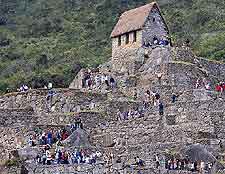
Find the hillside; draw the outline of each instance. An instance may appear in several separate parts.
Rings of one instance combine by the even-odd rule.
[[[0,90],[4,91],[8,87],[14,89],[23,83],[27,83],[33,87],[42,87],[48,80],[53,81],[55,86],[60,87],[67,86],[81,67],[94,67],[104,62],[110,58],[111,54],[111,43],[109,38],[110,33],[120,14],[124,11],[147,3],[149,0],[122,0],[118,1],[114,0],[47,0],[0,0]],[[220,0],[208,1],[210,0],[159,0],[158,2],[166,19],[170,29],[174,42],[178,44],[187,38],[191,40],[192,47],[197,55],[206,57],[212,59],[225,61],[225,2]]]

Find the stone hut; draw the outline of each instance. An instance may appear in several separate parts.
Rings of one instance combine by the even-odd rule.
[[[158,5],[155,1],[151,3],[138,8],[127,11],[122,14],[119,19],[111,34],[112,42],[112,61],[113,69],[117,72],[123,72],[132,71],[129,73],[134,73],[136,67],[138,62],[144,62],[140,56],[140,48],[146,48],[151,47],[157,44],[161,41],[163,43],[170,44],[169,34],[169,30],[161,13]]]

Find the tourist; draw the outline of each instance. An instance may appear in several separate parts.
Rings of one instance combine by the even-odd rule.
[[[27,85],[23,85],[19,88],[19,92],[25,92],[29,90],[27,89],[29,89]]]
[[[62,156],[62,164],[69,164],[68,158],[69,156],[67,151],[63,151]]]
[[[109,79],[111,88],[114,88],[115,86],[115,81],[113,77],[110,77],[110,81]]]
[[[144,99],[145,103],[149,105],[150,103],[151,105],[151,91],[149,90],[147,90],[144,96]]]
[[[29,89],[27,85],[23,85],[23,88],[24,92],[28,91],[28,89]]]
[[[36,164],[41,164],[42,161],[41,156],[39,153],[36,158]]]
[[[205,165],[204,161],[200,161],[200,173],[204,172],[205,166]]]
[[[167,163],[168,169],[171,170],[173,169],[173,166],[172,159],[169,159]]]
[[[92,89],[91,88],[93,84],[92,79],[91,78],[87,80],[87,85],[88,89]]]
[[[200,86],[200,79],[198,78],[196,82],[195,87],[197,90]]]
[[[61,133],[59,129],[56,133],[56,138],[58,141],[61,140]]]
[[[162,102],[160,102],[159,107],[159,114],[162,115],[164,114],[164,107]]]
[[[46,145],[47,143],[47,141],[45,133],[43,132],[40,138],[40,144],[42,145]]]
[[[158,45],[159,41],[155,36],[153,39],[153,43],[154,45]]]
[[[81,119],[78,117],[76,120],[75,125],[76,129],[81,128],[79,129],[83,129],[83,125]]]
[[[208,171],[211,171],[212,167],[212,163],[208,163],[207,167],[208,165]]]
[[[55,157],[57,165],[58,164],[60,164],[62,156],[62,154],[61,150],[57,150]]]
[[[154,91],[150,91],[152,100],[152,103],[155,107],[157,105],[156,102],[155,98],[156,92]]]
[[[158,80],[159,84],[161,84],[161,80],[163,75],[160,71],[160,73],[156,73]]]
[[[51,100],[52,102],[52,97],[56,94],[55,91],[51,90],[48,90],[47,99],[47,100]]]
[[[197,171],[198,167],[198,162],[196,160],[194,163],[194,171]]]
[[[175,93],[173,93],[171,99],[172,97],[172,103],[175,103],[177,96]]]
[[[160,97],[159,93],[156,93],[155,96],[155,102],[156,106],[159,105],[160,101]]]
[[[51,90],[53,86],[51,82],[49,82],[48,85],[48,89]]]
[[[119,109],[118,110],[117,115],[117,119],[118,121],[122,121],[123,119],[123,115]]]
[[[184,159],[180,161],[180,169],[183,170],[185,169],[185,160]]]
[[[107,86],[108,88],[110,86],[109,82],[109,78],[106,74],[105,76],[105,83]]]
[[[207,90],[210,90],[211,89],[210,84],[211,83],[207,83],[205,86],[206,91]]]
[[[51,165],[51,160],[52,160],[50,151],[48,150],[46,150],[46,155],[47,159],[46,163],[47,161],[47,165]]]
[[[35,146],[33,139],[33,137],[31,135],[28,141],[29,146],[31,147]]]
[[[62,141],[68,138],[69,136],[68,131],[67,133],[66,129],[63,129],[62,134],[61,136],[63,137],[61,139]]]
[[[46,154],[43,152],[42,159],[41,160],[43,165],[45,165],[47,160]]]
[[[52,143],[53,138],[52,133],[51,131],[48,131],[47,138],[47,144],[51,145]]]
[[[135,157],[135,159],[136,165],[140,166],[144,166],[144,161],[143,160],[138,157],[140,156]]]
[[[156,165],[157,170],[160,166],[160,163],[158,155],[156,155],[155,157]]]
[[[189,167],[192,172],[196,171],[195,170],[195,167],[194,162],[190,162]]]

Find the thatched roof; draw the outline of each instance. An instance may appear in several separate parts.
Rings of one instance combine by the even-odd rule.
[[[142,29],[149,14],[153,7],[157,7],[159,10],[159,8],[156,2],[153,2],[146,5],[124,12],[120,17],[118,22],[114,28],[111,34],[111,37],[115,37],[129,32],[138,30]]]

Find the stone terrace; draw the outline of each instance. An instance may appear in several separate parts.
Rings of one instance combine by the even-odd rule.
[[[141,157],[147,164],[143,167],[134,166],[134,174],[141,170],[143,174],[164,173],[168,173],[163,167],[158,170],[155,169],[154,155],[158,153],[162,158],[171,151],[176,151],[178,153],[192,144],[202,144],[215,156],[223,156],[225,148],[225,95],[214,91],[214,86],[217,82],[225,79],[225,65],[214,62],[207,61],[202,58],[197,58],[189,49],[183,48],[163,48],[159,47],[152,50],[148,49],[148,56],[144,55],[144,51],[137,55],[139,60],[143,60],[142,65],[138,61],[138,71],[134,74],[114,74],[119,85],[115,91],[98,92],[67,89],[55,89],[56,93],[52,98],[51,102],[47,101],[47,90],[33,90],[23,93],[12,93],[0,97],[0,129],[2,138],[0,142],[2,156],[6,156],[10,150],[22,148],[26,140],[26,136],[36,127],[43,127],[48,128],[68,125],[75,120],[77,116],[80,116],[84,124],[85,130],[89,136],[90,143],[104,154],[113,153],[113,161],[106,160],[101,163],[94,166],[85,165],[79,166],[74,165],[64,166],[25,166],[30,173],[35,174],[71,173],[87,174],[91,172],[94,174],[115,173],[129,173],[130,167],[125,167],[134,164],[133,158],[137,156]],[[144,92],[148,89],[155,90],[160,93],[162,101],[165,107],[163,116],[159,115],[157,106],[150,106],[145,112],[143,118],[131,118],[128,120],[117,121],[117,110],[126,111],[130,108],[138,107],[142,106]],[[198,77],[205,78],[211,82],[213,90],[195,89],[195,83]],[[175,103],[171,103],[171,96],[173,92],[180,94]],[[164,73],[159,83],[156,73]],[[189,172],[179,171],[180,174],[191,173]],[[116,162],[117,158],[121,158],[121,163]],[[132,95],[137,91],[137,99]],[[179,173],[171,170],[169,173],[174,174]],[[123,84],[122,80],[130,83]]]

